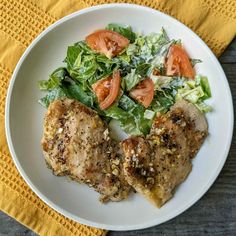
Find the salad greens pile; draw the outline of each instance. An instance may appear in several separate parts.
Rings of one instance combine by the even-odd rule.
[[[115,24],[109,24],[106,28],[120,34],[129,39],[130,42],[127,48],[119,55],[110,59],[103,55],[95,52],[87,45],[85,41],[80,41],[68,47],[65,61],[65,66],[57,69],[50,75],[48,80],[43,80],[38,83],[40,89],[46,91],[46,95],[38,101],[43,107],[48,107],[51,102],[57,99],[66,97],[76,99],[95,110],[107,121],[114,119],[118,121],[121,127],[126,133],[134,135],[141,134],[148,134],[154,117],[159,113],[165,113],[179,99],[185,99],[194,104],[203,112],[209,112],[212,108],[203,101],[211,97],[211,92],[207,77],[196,75],[194,80],[182,77],[170,76],[165,76],[165,69],[164,64],[169,49],[172,44],[181,44],[180,40],[170,40],[167,35],[164,29],[157,33],[152,33],[145,36],[140,34],[134,33],[130,27],[125,28]],[[105,110],[100,110],[97,98],[93,91],[92,86],[98,80],[109,77],[116,68],[120,70],[121,78],[122,76],[120,94],[112,106]],[[148,77],[153,81],[155,90],[154,97],[150,106],[146,108],[130,97],[129,93],[138,83]],[[193,66],[201,60],[191,59]],[[155,70],[158,70],[158,75],[155,75]]]

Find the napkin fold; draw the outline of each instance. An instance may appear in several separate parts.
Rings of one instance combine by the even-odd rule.
[[[4,124],[5,108],[5,102],[8,85],[17,62],[26,48],[38,34],[54,22],[66,15],[86,7],[107,3],[122,2],[133,3],[148,6],[168,14],[176,18],[188,26],[200,36],[204,40],[217,56],[221,54],[227,46],[236,35],[236,1],[228,0],[132,0],[125,1],[95,0],[71,0],[67,1],[63,0],[0,0],[0,37],[1,41],[0,48],[0,209],[8,214],[40,235],[55,235],[60,236],[79,235],[83,236],[94,235],[105,235],[107,231],[82,225],[63,216],[49,207],[36,196],[20,176],[11,158],[6,141]]]

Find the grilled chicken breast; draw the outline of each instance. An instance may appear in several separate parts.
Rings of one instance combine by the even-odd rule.
[[[48,165],[53,171],[54,175],[66,175],[79,182],[85,183],[92,187],[101,194],[100,201],[119,201],[127,197],[131,188],[124,179],[123,168],[121,168],[123,161],[116,144],[109,138],[109,130],[105,123],[101,120],[96,112],[75,100],[67,99],[62,100],[57,100],[51,103],[46,114],[44,121],[44,132],[41,142],[45,159]]]
[[[125,140],[121,144],[125,158],[124,164],[123,166],[126,180],[135,190],[144,196],[154,204],[155,206],[160,207],[171,198],[175,189],[180,183],[184,181],[190,172],[192,167],[191,160],[198,151],[208,133],[208,128],[206,120],[203,114],[193,105],[183,100],[176,102],[176,103],[167,114],[157,117],[153,123],[153,124],[150,134],[145,138],[141,136],[134,136]]]

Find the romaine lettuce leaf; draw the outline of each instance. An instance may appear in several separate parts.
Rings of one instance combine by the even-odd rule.
[[[94,94],[91,92],[85,92],[79,84],[72,84],[74,85],[70,85],[66,86],[67,93],[69,96],[70,97],[75,99],[88,106],[92,108],[94,107],[94,100],[96,99]]]
[[[81,48],[74,45],[72,46],[68,46],[67,51],[67,56],[65,60],[67,64],[67,68],[69,71],[73,69],[75,67],[76,67],[80,66],[81,60],[81,56],[82,52]]]
[[[178,100],[183,98],[188,101],[192,103],[197,103],[199,99],[203,98],[204,94],[204,91],[203,91],[201,86],[198,86],[192,89],[188,89],[184,88],[183,89],[179,89],[177,94],[176,96],[176,100]]]
[[[209,84],[207,77],[199,76],[200,75],[196,76],[194,80],[186,80],[184,83],[184,84],[183,88],[179,89],[177,95],[176,94],[176,99],[180,99],[183,98],[193,103],[198,103],[196,102],[202,101],[211,97],[211,92]]]
[[[147,63],[139,63],[136,68],[136,73],[142,77],[144,78],[145,77],[150,75],[151,74],[150,70],[151,66],[151,64]]]
[[[83,84],[84,91],[91,90],[91,85],[98,80],[103,78],[111,74],[113,70],[117,67],[117,61],[106,58],[104,55],[98,54],[93,51],[88,47],[84,41],[82,41],[68,47],[67,54],[65,61],[67,64],[67,68],[69,73],[72,78],[78,81]]]
[[[205,113],[210,112],[214,109],[209,105],[205,104],[207,103],[201,102],[199,103],[197,103],[195,104],[199,110]]]
[[[141,133],[146,135],[150,131],[151,123],[150,119],[146,119],[144,116],[145,108],[141,105],[135,102],[130,98],[126,95],[122,95],[118,103],[120,107],[131,115],[133,116],[136,126],[136,127]]]
[[[61,67],[57,69],[50,75],[48,80],[42,80],[38,81],[38,86],[40,90],[51,90],[60,86],[62,81],[63,80],[64,80],[66,75],[68,75],[66,68]]]
[[[38,100],[39,103],[46,108],[50,105],[50,103],[54,101],[55,100],[63,98],[69,97],[69,96],[64,88],[59,87],[57,88],[56,88],[52,90],[50,90],[47,94],[47,95],[42,98]]]
[[[161,33],[152,33],[146,36],[145,38],[145,42],[146,42],[143,48],[145,51],[145,46],[147,47],[146,49],[147,51],[151,50],[151,54],[154,55],[159,51],[161,47],[169,42],[169,39],[164,29],[162,28],[160,32]]]
[[[149,107],[150,110],[157,112],[164,113],[168,111],[171,106],[175,103],[175,99],[173,95],[172,96],[172,91],[170,89],[167,89],[163,90],[159,90],[155,91],[154,99]]]
[[[140,105],[136,103],[126,95],[122,95],[118,103],[105,110],[105,114],[110,117],[118,121],[121,127],[127,134],[134,135],[146,134],[149,132],[151,125],[151,120],[144,117],[144,115],[145,109]]]
[[[117,56],[117,57],[119,61],[118,63],[122,63],[126,65],[130,63],[130,59],[131,61],[129,54],[128,56],[126,52],[125,52],[121,54]],[[113,61],[114,63],[114,60]]]
[[[178,89],[176,96],[176,100],[183,99],[184,99],[196,105],[200,110],[204,112],[208,112],[212,110],[212,108],[204,103],[203,101],[211,97],[211,92],[209,84],[207,77],[197,75],[194,80],[185,80],[185,82],[183,84],[182,88]]]
[[[126,75],[126,76],[122,78],[122,80],[124,84],[125,89],[128,91],[129,91],[137,85],[142,78],[142,77],[137,74],[136,73],[136,69],[132,69],[131,71],[132,72]]]
[[[211,91],[209,83],[207,77],[203,76],[197,75],[195,79],[197,84],[199,84],[204,92],[204,96],[203,99],[207,99],[211,97]]]
[[[141,135],[142,133],[137,127],[133,116],[116,105],[114,105],[105,110],[105,114],[110,117],[118,121],[122,130],[124,130],[127,134],[134,135]]]
[[[129,39],[132,44],[134,42],[136,38],[136,34],[133,32],[131,27],[130,26],[126,27],[123,27],[117,24],[107,24],[109,25],[105,28],[113,31],[114,31],[122,35],[128,39]]]

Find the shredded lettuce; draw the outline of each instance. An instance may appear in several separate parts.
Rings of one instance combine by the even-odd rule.
[[[124,84],[126,90],[129,91],[137,85],[142,78],[142,77],[137,74],[136,73],[136,69],[132,69],[131,72],[124,77],[123,78],[122,80]]]
[[[207,77],[197,75],[194,80],[186,81],[184,83],[182,88],[178,89],[175,99],[177,100],[182,99],[184,99],[194,104],[203,112],[208,112],[212,110],[212,108],[208,105],[205,104],[204,101],[205,100],[211,97],[211,92],[209,84]]]
[[[146,109],[144,113],[144,118],[151,120],[152,119],[155,117],[155,112],[151,110],[147,109]]]
[[[179,99],[185,98],[183,99],[187,100],[192,103],[197,103],[199,99],[203,97],[204,95],[204,93],[201,86],[198,86],[192,89],[188,88],[190,89],[182,88],[184,89],[179,89],[177,94],[176,97],[177,101]]]
[[[157,53],[154,56],[154,57],[150,59],[151,68],[153,69],[157,68],[160,72],[163,72],[164,68],[165,59],[169,50],[170,46],[174,43],[173,39],[172,41],[167,41],[165,45],[164,43]]]
[[[153,58],[157,55],[164,45],[168,44],[170,40],[169,39],[164,29],[162,28],[160,32],[161,33],[152,33],[146,36],[139,35],[136,39],[135,42],[129,45],[126,51],[127,55],[131,56],[134,60],[138,58],[138,60],[143,60],[143,59],[147,61],[153,60]]]

